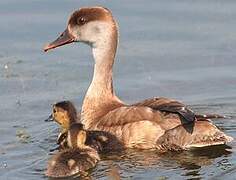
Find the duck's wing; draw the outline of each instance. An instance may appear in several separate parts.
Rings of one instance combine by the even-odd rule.
[[[95,130],[99,130],[108,132],[116,136],[119,141],[123,143],[125,147],[132,148],[138,148],[145,149],[158,148],[156,144],[164,144],[164,146],[169,146],[165,149],[171,150],[172,149],[178,150],[178,148],[183,149],[196,146],[207,146],[217,144],[221,144],[226,142],[227,136],[208,121],[204,118],[203,121],[195,121],[188,123],[183,123],[181,118],[178,114],[172,113],[168,113],[145,106],[137,105],[131,106],[123,106],[115,109],[107,113],[107,114],[92,123],[94,124],[88,128]],[[161,136],[162,142],[156,143]]]
[[[118,108],[117,108],[109,112],[95,123],[97,127],[108,127],[123,126],[129,124],[136,123],[142,121],[147,121],[160,124],[164,118],[165,120],[165,117],[160,110],[153,110],[152,108],[145,106],[123,106]],[[177,114],[176,116],[170,117],[174,119],[176,118],[180,125],[181,124],[180,119]]]
[[[172,99],[160,97],[154,97],[156,98],[147,99],[141,102],[132,105],[137,106],[146,106],[151,108],[154,110],[163,111],[161,112],[175,113],[180,115],[184,120],[188,122],[192,122],[196,120],[196,116],[194,112],[184,104],[178,101]]]
[[[195,121],[195,123],[189,124],[180,125],[176,127],[165,132],[165,134],[158,139],[157,144],[159,149],[163,151],[172,150],[176,151],[177,150],[184,150],[197,147],[203,147],[208,146],[225,144],[233,140],[233,138],[229,136],[227,136],[224,132],[220,131],[217,127],[208,121]],[[190,130],[193,133],[189,133]]]
[[[163,135],[166,130],[171,129],[181,124],[182,124],[180,117],[177,114],[165,115],[161,112],[145,106],[122,106],[111,111],[102,117],[95,121],[93,123],[89,128],[90,129],[104,131],[108,132],[115,136],[119,141],[123,143],[124,147],[132,148],[136,148],[147,149],[155,148],[157,139],[162,135]]]
[[[184,120],[188,122],[192,122],[196,120],[197,119],[212,119],[223,118],[227,118],[226,116],[217,114],[198,114],[196,113],[187,106],[184,104],[178,101],[172,99],[161,97],[156,97],[154,98],[146,99],[146,100],[133,104],[136,106],[146,106],[151,108],[155,110],[159,110],[159,111],[175,113],[180,115]]]

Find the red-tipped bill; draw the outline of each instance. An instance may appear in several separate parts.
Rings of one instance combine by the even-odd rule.
[[[63,45],[71,43],[75,41],[75,39],[69,32],[67,28],[56,40],[50,43],[44,47],[44,51],[46,52],[51,49],[53,49],[60,46],[64,46]]]

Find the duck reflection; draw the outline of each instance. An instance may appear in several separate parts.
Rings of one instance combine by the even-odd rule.
[[[231,147],[224,145],[215,146],[202,148],[196,148],[189,151],[175,152],[169,152],[162,154],[155,152],[157,151],[143,150],[130,150],[130,149],[119,152],[111,153],[102,155],[102,160],[96,172],[96,178],[100,173],[102,174],[105,172],[112,179],[119,179],[130,177],[134,174],[152,169],[155,169],[155,171],[160,171],[163,175],[163,171],[171,171],[177,169],[182,169],[184,173],[180,175],[187,178],[199,178],[203,175],[201,171],[203,167],[212,165],[216,163],[216,159],[220,157],[225,157],[226,159],[232,155]]]

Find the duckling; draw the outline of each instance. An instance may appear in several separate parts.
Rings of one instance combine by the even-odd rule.
[[[61,146],[63,141],[64,140],[65,140],[66,133],[71,125],[74,123],[80,122],[80,117],[74,105],[71,101],[62,101],[54,104],[53,105],[52,110],[53,108],[52,113],[45,121],[54,121],[58,123],[60,125],[61,129],[57,139],[57,142],[61,142]]]
[[[71,127],[68,131],[67,136],[67,140],[69,148],[64,150],[57,153],[49,160],[45,174],[49,177],[59,178],[60,177],[68,177],[77,175],[81,175],[81,176],[85,175],[87,171],[95,167],[96,165],[100,160],[97,150],[85,144],[87,136],[86,132],[83,128],[83,124],[77,123],[79,124],[73,124]]]
[[[111,150],[122,150],[123,146],[119,140],[113,135],[107,132],[103,131],[90,131],[83,129],[83,124],[79,123],[79,121],[76,114],[77,112],[75,107],[72,102],[68,101],[63,101],[57,103],[53,105],[52,118],[54,121],[58,123],[61,127],[61,131],[59,135],[58,134],[57,142],[60,146],[60,149],[64,149],[70,147],[71,147],[68,140],[68,134],[69,130],[72,131],[76,131],[76,130],[80,131],[82,128],[87,134],[87,136],[85,144],[95,149],[100,153],[108,152]],[[81,126],[81,128],[76,128],[77,126]],[[74,141],[73,138],[72,141]]]

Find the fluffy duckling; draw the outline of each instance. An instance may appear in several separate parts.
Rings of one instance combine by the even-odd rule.
[[[70,126],[75,123],[80,122],[80,116],[79,116],[75,107],[71,101],[62,101],[54,104],[53,105],[52,110],[52,114],[44,121],[53,121],[57,122],[60,126],[61,130],[58,136],[57,141],[57,142],[61,142],[61,146],[63,141],[66,137],[66,134]]]
[[[52,118],[54,121],[58,123],[61,127],[61,131],[59,135],[58,134],[57,142],[60,146],[60,149],[62,149],[70,147],[69,142],[67,137],[68,135],[68,130],[71,130],[76,131],[74,124],[79,124],[76,126],[81,126],[81,128],[84,126],[79,122],[76,109],[72,102],[68,101],[63,101],[57,103],[53,105]],[[112,150],[119,150],[123,149],[123,144],[113,135],[107,132],[103,131],[90,131],[82,129],[88,134],[87,135],[87,136],[85,144],[95,149],[99,152],[108,152]]]
[[[86,174],[86,172],[92,168],[94,168],[100,159],[96,149],[90,147],[85,144],[87,136],[86,132],[83,128],[83,124],[77,123],[79,124],[73,124],[68,131],[67,136],[67,140],[69,148],[57,153],[49,160],[46,172],[45,174],[50,177],[58,178],[61,177],[67,177],[80,175],[81,176]]]

